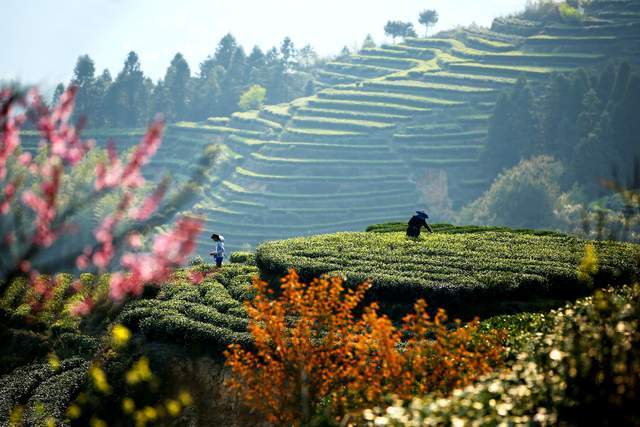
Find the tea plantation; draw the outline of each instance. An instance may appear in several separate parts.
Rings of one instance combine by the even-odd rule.
[[[427,173],[444,173],[454,209],[479,197],[494,177],[485,175],[477,160],[486,142],[488,121],[499,93],[515,84],[517,78],[525,74],[536,92],[551,74],[623,59],[636,63],[640,52],[640,18],[635,0],[589,1],[580,22],[557,24],[514,17],[496,19],[490,29],[464,28],[446,32],[436,38],[407,38],[403,43],[368,48],[326,64],[319,74],[315,95],[276,105],[266,105],[257,110],[235,113],[228,117],[213,117],[201,122],[181,122],[172,124],[146,175],[156,178],[169,171],[177,180],[187,180],[197,167],[195,160],[210,143],[222,146],[220,161],[207,173],[189,206],[206,220],[206,229],[200,237],[199,254],[207,255],[212,231],[234,237],[226,243],[233,250],[253,247],[261,241],[345,230],[359,230],[372,223],[383,222],[406,216],[421,205],[420,182]],[[141,137],[141,129],[94,130],[85,134],[101,143],[112,138],[124,149]],[[38,142],[37,135],[25,133],[28,144],[34,150]]]
[[[421,205],[419,182],[428,173],[445,173],[454,209],[476,198],[486,189],[494,177],[484,175],[477,159],[485,144],[489,117],[499,93],[514,84],[520,75],[526,75],[536,92],[552,73],[574,70],[578,67],[597,66],[616,58],[637,62],[640,36],[640,17],[635,0],[589,2],[585,8],[582,22],[556,24],[513,17],[496,19],[491,29],[465,28],[445,33],[436,38],[409,38],[401,43],[362,49],[357,53],[326,64],[320,74],[315,95],[284,104],[265,106],[258,110],[234,114],[226,120],[215,118],[199,123],[178,123],[170,130],[174,134],[200,140],[217,140],[234,153],[224,173],[215,173],[216,177],[205,189],[195,208],[206,220],[206,230],[201,239],[201,254],[207,253],[208,233],[217,232],[234,237],[226,242],[230,249],[239,249],[268,240],[304,235],[363,229],[366,225],[405,217]]]
[[[434,224],[434,233],[423,235],[418,239],[407,239],[400,223],[371,225],[371,232],[345,232],[269,242],[260,245],[256,253],[241,252],[231,255],[232,262],[219,269],[197,261],[190,267],[175,271],[170,281],[160,288],[149,287],[143,296],[120,306],[109,303],[106,298],[107,276],[81,275],[82,290],[75,291],[73,276],[63,274],[42,280],[54,280],[53,297],[45,305],[37,306],[37,297],[24,279],[14,282],[0,303],[2,348],[0,352],[0,423],[6,423],[17,407],[22,408],[23,419],[36,425],[48,422],[49,417],[65,423],[67,408],[82,389],[92,391],[96,387],[89,370],[90,364],[100,360],[111,379],[141,354],[148,356],[155,371],[167,382],[176,368],[187,371],[207,359],[213,368],[222,361],[222,350],[232,342],[250,346],[253,340],[247,330],[248,320],[243,302],[253,296],[250,280],[259,274],[266,278],[277,278],[293,265],[306,278],[322,274],[343,274],[351,285],[370,278],[374,285],[368,292],[368,299],[380,301],[383,308],[405,312],[419,296],[426,298],[431,307],[447,307],[451,314],[469,317],[480,314],[485,318],[505,311],[495,302],[548,300],[562,301],[593,292],[593,287],[624,283],[639,275],[640,246],[615,242],[592,242],[552,232]],[[513,352],[532,341],[520,334],[554,331],[543,314],[525,313],[490,318],[482,327],[507,329],[510,333],[509,342]],[[219,372],[210,367],[194,374],[199,387],[204,387],[197,405],[212,406],[211,388],[220,380]],[[594,245],[598,269],[590,283],[578,280],[578,270],[588,242]],[[114,324],[124,324],[133,334],[130,346],[126,351],[112,352],[109,335]],[[70,307],[87,296],[94,297],[98,321],[71,316]],[[530,380],[511,373],[499,373],[507,388]],[[460,408],[454,405],[448,411],[443,417],[457,414]],[[488,386],[481,382],[476,388],[483,390]]]
[[[303,277],[309,278],[325,274],[339,274],[345,276],[350,284],[355,284],[371,278],[370,298],[386,302],[403,302],[410,305],[417,297],[424,297],[430,304],[457,310],[467,306],[466,313],[474,316],[472,305],[483,301],[528,300],[540,297],[563,298],[586,294],[590,287],[579,280],[577,267],[583,257],[587,241],[574,237],[551,233],[520,232],[475,228],[469,233],[447,225],[435,227],[436,233],[424,234],[417,240],[407,238],[403,232],[368,233],[348,232],[297,238],[264,243],[257,248],[256,261],[264,277],[281,277],[290,267],[295,267]],[[598,259],[598,270],[593,279],[596,285],[627,282],[640,273],[637,263],[640,251],[637,245],[615,242],[593,242]]]

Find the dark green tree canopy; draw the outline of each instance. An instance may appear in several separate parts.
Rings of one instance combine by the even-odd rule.
[[[437,23],[439,18],[438,12],[435,10],[430,9],[424,10],[419,14],[419,23],[425,26],[425,37],[428,33],[429,28]]]
[[[408,22],[398,21],[388,21],[384,28],[385,34],[392,37],[394,42],[397,37],[414,37],[417,35],[414,28],[412,23]]]

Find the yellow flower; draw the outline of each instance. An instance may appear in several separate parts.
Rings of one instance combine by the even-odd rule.
[[[168,413],[173,417],[175,417],[179,415],[182,409],[181,404],[178,400],[171,399],[166,402],[166,408]]]
[[[189,406],[193,404],[193,400],[191,394],[184,390],[179,393],[178,399],[183,406]]]
[[[593,243],[590,242],[585,245],[585,250],[584,255],[579,265],[577,274],[579,280],[586,282],[591,283],[593,274],[594,276],[598,271],[598,260],[596,252]]]
[[[124,326],[120,324],[116,324],[112,329],[111,335],[112,337],[112,342],[114,347],[121,347],[127,344],[131,337],[131,333],[129,329]]]
[[[19,405],[12,408],[9,418],[9,426],[12,427],[17,427],[22,425],[23,416],[24,414],[24,407]]]
[[[149,359],[143,356],[138,360],[126,374],[126,382],[131,385],[134,385],[141,382],[151,380],[153,376],[149,366]]]
[[[48,355],[48,362],[50,366],[53,371],[58,371],[60,368],[60,361],[56,354],[52,353]]]
[[[110,393],[111,389],[110,385],[108,383],[105,372],[98,366],[95,365],[90,368],[90,375],[93,381],[93,383],[97,390],[105,394]]]
[[[135,408],[135,403],[132,398],[126,397],[122,400],[122,409],[125,414],[130,414],[134,412]]]
[[[156,409],[150,406],[147,406],[143,408],[143,411],[146,419],[150,421],[154,421],[157,417],[157,413]]]
[[[107,423],[103,420],[95,417],[90,420],[90,427],[107,427]]]
[[[147,419],[145,415],[143,410],[138,410],[140,411],[136,411],[134,416],[135,422],[136,427],[143,427],[147,424]]]
[[[80,417],[81,413],[81,409],[77,404],[73,404],[67,409],[66,414],[66,416],[71,419],[76,419]]]

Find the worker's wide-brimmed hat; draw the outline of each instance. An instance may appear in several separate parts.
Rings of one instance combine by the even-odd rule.
[[[427,214],[423,211],[416,211],[416,214],[421,217],[428,218],[429,218]]]

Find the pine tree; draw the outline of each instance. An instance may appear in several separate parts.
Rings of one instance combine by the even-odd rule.
[[[104,69],[102,73],[97,78],[95,84],[95,91],[96,97],[100,100],[97,103],[97,109],[95,117],[92,121],[96,127],[100,127],[108,125],[108,119],[106,110],[107,96],[109,89],[113,82],[112,77],[108,69]]]
[[[110,104],[108,106],[109,114],[112,119],[112,125],[118,127],[134,127],[142,125],[148,120],[150,95],[150,82],[146,81],[141,68],[138,55],[132,51],[127,56],[123,68],[110,88],[108,96]]]
[[[222,115],[228,115],[238,110],[238,101],[243,91],[245,83],[244,72],[246,64],[246,56],[242,47],[237,47],[220,82],[219,106],[220,108],[218,113]]]
[[[54,106],[58,104],[60,97],[64,92],[65,91],[65,87],[63,83],[58,83],[58,84],[55,89],[52,96],[51,105]]]
[[[494,113],[490,120],[487,141],[487,146],[483,157],[488,169],[491,174],[495,174],[505,168],[511,167],[520,161],[522,157],[527,157],[539,150],[539,122],[533,95],[530,87],[525,77],[521,76],[510,93],[501,95],[496,103]]]
[[[230,33],[227,33],[220,41],[216,49],[214,57],[215,64],[220,66],[224,68],[225,70],[229,68],[232,58],[239,46],[234,36]]]
[[[367,34],[367,35],[363,42],[362,47],[364,49],[376,48],[376,44],[371,34]]]
[[[81,117],[94,118],[99,100],[95,91],[95,65],[93,60],[87,55],[81,55],[77,60],[72,79],[70,84],[76,86],[78,90],[76,96],[76,107],[74,111],[74,117],[77,119]]]
[[[262,51],[258,46],[254,46],[250,54],[247,58],[245,70],[245,75],[249,83],[254,84],[259,84],[263,85],[265,81],[265,77],[266,72],[265,68],[266,64],[266,60],[265,55]]]
[[[189,109],[189,97],[188,88],[191,75],[190,69],[188,64],[181,53],[177,53],[172,60],[165,74],[162,91],[165,97],[164,104],[164,110],[167,120],[172,121],[186,120]]]

